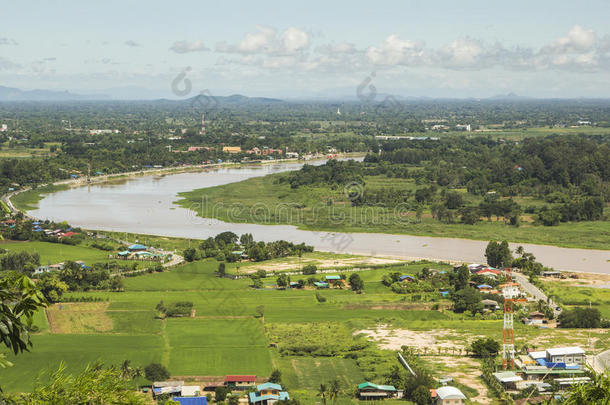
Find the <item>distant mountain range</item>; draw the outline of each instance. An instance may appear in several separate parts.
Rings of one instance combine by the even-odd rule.
[[[0,86],[0,101],[68,101],[91,100],[108,100],[109,96],[99,95],[83,95],[71,93],[67,91],[37,90],[23,90],[15,88]]]
[[[15,88],[0,86],[0,102],[21,101],[72,101],[115,100],[115,98],[103,93],[105,91],[96,92],[93,94],[78,94],[67,91],[39,90],[23,90]],[[218,96],[201,94],[194,97],[177,100],[155,97],[154,101],[159,102],[178,103],[208,105],[213,104],[257,104],[280,103],[284,100],[274,98],[258,97],[248,97],[243,95],[235,94],[227,96]],[[118,98],[124,100],[126,93],[122,92]],[[138,100],[133,91],[129,93],[134,96],[131,100]],[[108,93],[114,94],[113,90]]]

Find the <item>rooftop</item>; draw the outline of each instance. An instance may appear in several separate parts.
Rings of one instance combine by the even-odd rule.
[[[256,380],[256,376],[254,375],[227,375],[224,381],[227,382],[255,382]]]
[[[447,399],[466,399],[465,395],[457,388],[449,386],[445,386],[436,389],[436,393],[438,397],[442,400]]]
[[[555,348],[547,349],[547,353],[552,356],[570,355],[577,354],[585,354],[584,350],[579,347],[563,347],[559,348]]]

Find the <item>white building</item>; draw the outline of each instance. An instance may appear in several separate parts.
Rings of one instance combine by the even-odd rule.
[[[463,404],[467,397],[457,388],[449,386],[445,386],[440,388],[436,389],[436,404],[441,405],[459,405]]]
[[[546,361],[555,363],[578,364],[580,365],[585,364],[585,360],[586,356],[584,350],[579,347],[563,347],[559,348],[552,348],[546,350]]]
[[[8,126],[6,124],[2,124],[0,128],[0,132],[6,132],[8,130]]]

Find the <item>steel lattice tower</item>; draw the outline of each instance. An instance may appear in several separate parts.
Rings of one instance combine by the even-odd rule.
[[[513,304],[514,300],[513,291],[511,287],[512,281],[511,268],[505,269],[507,277],[507,286],[503,289],[504,303],[504,318],[503,341],[503,369],[514,368],[515,347],[514,342],[514,317]]]

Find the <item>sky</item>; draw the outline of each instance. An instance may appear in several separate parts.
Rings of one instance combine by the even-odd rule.
[[[523,1],[435,0],[366,1],[352,0],[264,1],[189,1],[129,0],[84,1],[80,0],[14,1],[3,0],[0,24],[0,85],[25,89],[67,90],[87,94],[110,94],[116,97],[152,98],[157,97],[186,98],[203,91],[218,95],[235,94],[288,98],[368,97],[373,85],[377,92],[405,97],[486,97],[511,93],[533,97],[609,97],[610,91],[610,1],[534,0]]]

